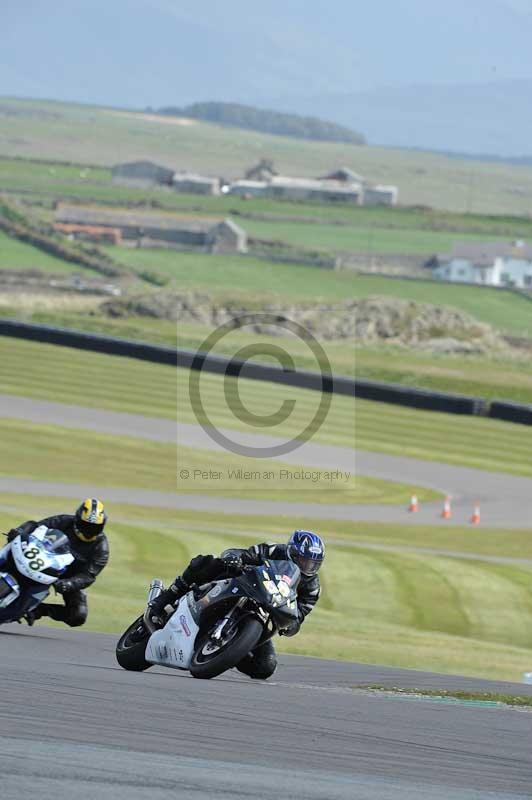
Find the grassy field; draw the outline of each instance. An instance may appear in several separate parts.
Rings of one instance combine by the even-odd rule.
[[[182,422],[197,423],[188,392],[188,371],[173,369],[139,361],[0,337],[0,384],[4,392],[82,405],[173,418],[177,415]],[[359,400],[355,404],[348,398],[334,395],[329,416],[315,435],[315,440],[367,450],[392,453],[497,471],[532,476],[532,428],[488,419],[442,414]],[[245,429],[245,424],[236,419],[227,404],[220,378],[214,375],[204,375],[201,384],[202,398],[207,412],[215,424],[229,428]],[[278,409],[287,396],[282,387],[255,381],[239,381],[241,401],[256,414],[270,414]],[[274,428],[260,431],[278,436],[295,436],[311,421],[319,402],[318,392],[291,389],[289,397],[296,400],[294,412],[285,422]],[[234,379],[228,381],[229,398],[235,390]]]
[[[106,486],[124,486],[168,492],[252,499],[296,501],[304,499],[313,502],[331,504],[407,504],[413,491],[421,502],[439,499],[439,493],[417,487],[349,474],[331,482],[315,470],[307,470],[307,478],[292,477],[301,467],[264,459],[260,461],[230,454],[198,450],[173,443],[165,444],[122,436],[115,436],[42,424],[33,424],[25,421],[0,419],[3,460],[0,466],[0,475],[19,477],[46,476],[46,480],[74,483],[89,484],[95,481]],[[245,477],[240,475],[240,469],[248,473]]]
[[[335,373],[450,392],[532,403],[532,364],[526,350],[521,355],[495,351],[489,356],[474,355],[468,356],[437,354],[395,346],[355,346],[349,341],[321,341]],[[433,289],[431,285],[364,277],[346,280],[346,273],[326,273],[327,281],[313,282],[324,274],[320,270],[282,265],[258,264],[257,272],[251,262],[246,265],[249,272],[231,259],[220,259],[214,269],[200,257],[189,260],[179,257],[172,262],[182,276],[176,283],[184,289],[206,292],[220,302],[240,299],[250,308],[256,303],[262,281],[262,267],[267,275],[279,276],[284,267],[291,281],[286,283],[295,299],[300,288],[300,301],[315,301],[323,291],[322,299],[335,302],[343,298],[354,287],[357,293],[385,286],[391,290],[413,286],[416,291]],[[66,294],[44,295],[28,291],[4,293],[0,298],[0,313],[5,316],[65,327],[197,350],[212,329],[204,325],[174,322],[139,316],[112,317],[97,311],[102,298]],[[532,302],[515,294],[481,291],[475,296],[468,286],[461,293],[448,292],[449,301],[458,304],[513,333],[532,333]],[[275,337],[274,343],[286,348],[300,368],[315,370],[317,366],[306,345],[296,340]],[[241,346],[257,340],[257,336],[238,330],[222,340],[215,348],[216,352],[231,355]],[[262,294],[262,302],[281,298],[281,288],[272,277],[270,295]],[[241,288],[230,293],[231,278]],[[197,269],[183,269],[186,263],[196,265]],[[439,287],[444,295],[454,287]],[[260,340],[268,341],[268,337],[261,335]]]
[[[532,236],[532,221],[529,216],[489,215],[443,211],[417,207],[367,208],[345,204],[290,202],[266,198],[241,199],[235,196],[205,196],[181,194],[162,187],[151,188],[113,186],[110,168],[0,157],[0,172],[3,190],[19,195],[50,210],[55,199],[70,197],[90,202],[159,207],[169,211],[190,212],[202,216],[233,217],[250,231],[257,223],[256,235],[279,239],[276,223],[300,223],[300,237],[298,243],[307,244],[301,238],[306,233],[320,245],[319,225],[316,231],[316,220],[327,228],[324,238],[336,248],[335,232],[340,242],[339,246],[352,247],[352,242],[345,237],[353,237],[357,248],[364,252],[375,249],[378,237],[382,236],[385,253],[391,246],[389,240],[396,233],[398,246],[413,235],[421,253],[435,246],[446,247],[449,241],[443,234],[452,234],[454,239],[470,235],[482,237],[526,238]],[[273,232],[262,227],[260,223],[274,225]],[[430,238],[438,232],[443,236],[440,240]],[[423,231],[430,237],[422,244]]]
[[[532,570],[528,567],[503,566],[482,561],[483,547],[504,556],[510,547],[521,547],[522,556],[532,556],[530,536],[516,532],[508,533],[482,531],[476,542],[479,558],[473,561],[434,555],[365,549],[359,525],[324,521],[320,530],[329,542],[327,561],[322,573],[323,594],[316,609],[309,617],[300,635],[293,639],[276,641],[282,651],[295,653],[518,681],[532,662]],[[89,629],[119,633],[143,609],[149,581],[156,574],[168,583],[196,552],[218,552],[230,545],[248,546],[256,541],[285,539],[295,521],[282,518],[235,517],[194,512],[175,513],[132,506],[110,506],[111,562],[89,593]],[[69,509],[73,502],[0,494],[0,524],[5,530],[27,518],[34,518]],[[385,542],[392,535],[408,541],[414,532],[404,525],[385,531],[369,525],[372,540]],[[455,550],[461,534],[466,547],[472,532],[433,531],[445,550],[443,538],[449,535],[448,548]],[[429,528],[424,533],[426,543],[434,544]],[[298,524],[313,525],[313,520],[298,520]]]
[[[149,269],[171,277],[179,289],[204,289],[214,296],[264,296],[289,301],[336,300],[377,296],[386,296],[452,307],[462,310],[504,332],[516,335],[532,335],[532,302],[524,296],[506,291],[448,284],[427,280],[416,281],[364,275],[340,271],[331,271],[297,265],[279,264],[240,257],[221,256],[214,258],[199,254],[179,254],[167,251],[149,251],[108,248],[114,258],[129,267],[138,271]]]
[[[318,175],[344,164],[363,174],[376,183],[391,183],[399,185],[401,203],[429,205],[461,211],[522,214],[529,214],[532,191],[532,168],[448,158],[444,156],[400,150],[297,140],[220,127],[197,122],[185,126],[176,120],[153,118],[148,115],[63,103],[2,98],[2,105],[9,108],[10,114],[3,117],[0,138],[0,154],[99,165],[111,165],[117,162],[148,157],[175,167],[230,177],[241,176],[248,167],[264,156],[272,158],[281,173],[299,175]],[[28,111],[32,116],[28,126]],[[85,136],[89,128],[92,136]]]
[[[452,245],[458,238],[463,241],[479,242],[479,233],[460,233],[459,238],[455,232],[449,232],[399,228],[384,228],[376,226],[342,226],[322,224],[315,225],[298,222],[289,222],[245,220],[242,223],[249,236],[264,240],[279,241],[293,245],[328,252],[349,251],[366,254],[369,262],[373,254],[387,254],[422,255],[450,252]],[[491,235],[483,235],[482,241],[504,238]]]
[[[82,268],[76,265],[50,255],[32,246],[19,241],[0,231],[0,270],[39,270],[51,273],[67,273],[80,272]]]

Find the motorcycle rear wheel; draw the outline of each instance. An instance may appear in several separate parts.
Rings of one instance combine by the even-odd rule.
[[[229,642],[211,655],[204,653],[209,641],[209,631],[198,637],[190,667],[190,672],[194,678],[205,679],[213,678],[234,667],[253,649],[260,639],[263,632],[263,625],[256,618],[243,618],[235,635]]]
[[[116,647],[116,657],[120,666],[129,671],[144,671],[153,665],[145,660],[146,645],[150,635],[149,631],[145,629],[145,636],[141,635],[141,626],[144,618],[140,615],[129,627],[122,635],[119,640]]]

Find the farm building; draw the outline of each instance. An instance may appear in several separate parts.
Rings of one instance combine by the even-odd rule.
[[[268,197],[298,201],[336,202],[351,203],[358,205],[379,206],[377,205],[390,206],[397,204],[398,190],[395,186],[370,186],[364,178],[346,167],[335,170],[326,176],[314,179],[280,176],[270,171],[270,167],[264,162],[246,173],[246,178],[232,183],[227,190],[229,194],[247,198],[256,197]]]
[[[347,185],[340,181],[274,176],[267,186],[266,194],[271,197],[295,200],[304,200],[350,202],[361,205],[362,195],[362,187],[357,184]]]
[[[246,171],[244,178],[245,180],[258,181],[269,181],[270,179],[278,174],[274,167],[273,161],[269,159],[261,159],[258,163]]]
[[[172,185],[174,174],[174,170],[156,164],[147,160],[132,162],[115,165],[112,169],[112,182],[119,185],[138,187],[147,187],[159,185]]]
[[[237,180],[231,184],[227,189],[227,194],[243,197],[245,198],[266,196],[268,185],[268,181],[248,180]]]
[[[246,252],[247,248],[247,236],[244,230],[230,219],[226,219],[221,222],[210,230],[207,235],[207,245],[212,253],[219,253]]]
[[[344,166],[326,175],[319,178],[319,180],[332,180],[341,182],[347,184],[364,184],[366,179],[349,168]]]
[[[216,195],[220,194],[220,182],[218,178],[209,177],[187,172],[176,172],[173,177],[173,186],[176,191],[193,194],[212,195]]]
[[[467,243],[455,243],[450,254],[436,255],[425,264],[437,279],[455,282],[472,283],[484,285],[513,287],[523,289],[532,289],[532,247],[520,239],[511,243],[499,242],[491,242],[483,244]]]
[[[373,186],[367,185],[364,187],[363,206],[394,206],[397,204],[398,194],[398,188],[395,186],[385,185],[379,185]]]
[[[200,219],[170,214],[143,212],[59,203],[55,212],[54,227],[59,231],[68,229],[69,234],[90,239],[91,232],[97,229],[100,238],[104,229],[119,235],[119,241],[127,245],[145,247],[173,247],[179,249],[200,249],[206,252],[245,252],[247,248],[247,237],[245,231],[230,220],[210,219]]]

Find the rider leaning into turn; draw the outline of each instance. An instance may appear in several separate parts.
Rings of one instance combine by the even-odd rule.
[[[73,628],[85,624],[88,614],[87,597],[84,590],[92,584],[109,560],[109,546],[104,530],[107,519],[103,504],[95,498],[86,498],[78,508],[74,515],[62,514],[43,519],[38,522],[28,521],[13,529],[6,535],[9,542],[19,534],[30,533],[41,525],[64,532],[68,539],[74,560],[60,579],[53,584],[55,591],[63,596],[64,605],[42,603],[35,609],[26,614],[25,619],[31,626],[36,619],[47,616],[57,621],[62,621]]]
[[[152,620],[157,624],[164,624],[165,619],[164,610],[167,605],[174,605],[177,600],[188,592],[192,585],[199,585],[224,577],[239,574],[245,565],[259,566],[267,559],[276,560],[291,560],[300,568],[301,576],[297,591],[298,613],[298,622],[279,633],[290,637],[298,633],[302,623],[318,601],[320,593],[320,583],[318,573],[325,556],[324,544],[320,536],[310,531],[296,530],[290,538],[287,544],[271,544],[265,543],[254,545],[248,549],[232,548],[223,552],[221,557],[199,555],[193,558],[181,575],[151,603]],[[237,669],[252,678],[267,679],[273,674],[277,665],[276,653],[271,640],[267,640],[252,651],[237,665]]]

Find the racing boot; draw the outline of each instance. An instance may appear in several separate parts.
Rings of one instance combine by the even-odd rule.
[[[43,615],[42,611],[38,608],[34,609],[25,613],[23,618],[27,623],[29,627],[33,626],[34,622],[42,617]],[[23,619],[19,619],[18,622],[21,623]]]
[[[150,618],[155,625],[161,627],[165,624],[167,617],[165,609],[168,605],[174,607],[176,602],[187,593],[190,587],[188,583],[179,575],[172,584],[168,588],[164,590],[149,604],[150,610]]]

